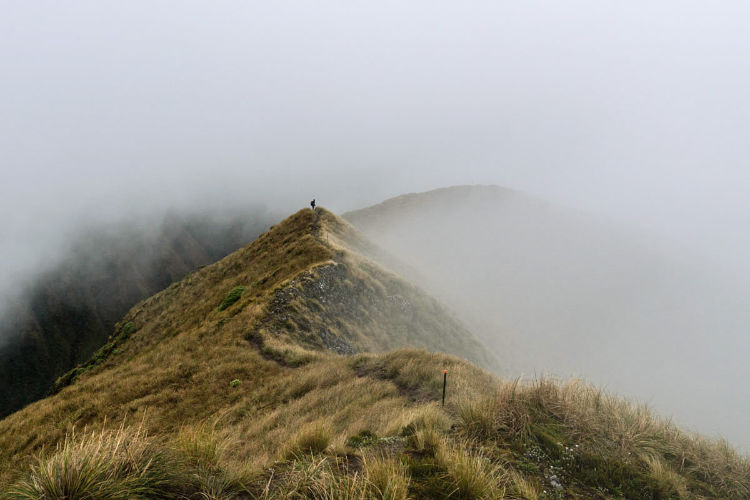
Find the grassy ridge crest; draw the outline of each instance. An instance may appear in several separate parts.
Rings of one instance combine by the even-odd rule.
[[[486,362],[480,344],[432,299],[363,255],[376,250],[346,223],[327,211],[301,210],[270,230],[251,244],[135,306],[119,324],[137,324],[114,347],[93,360],[54,396],[41,400],[0,421],[0,489],[7,498],[313,498],[747,498],[750,494],[750,464],[727,444],[686,433],[642,407],[578,382],[500,380],[464,357]],[[448,370],[448,399],[444,408],[440,404],[443,369]],[[228,308],[218,309],[236,287],[245,287]],[[433,351],[460,352],[460,357]]]

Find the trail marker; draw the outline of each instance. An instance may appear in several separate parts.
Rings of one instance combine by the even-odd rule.
[[[443,372],[444,378],[443,383],[442,404],[443,407],[445,404],[446,387],[447,381],[447,374],[448,372],[446,368]]]

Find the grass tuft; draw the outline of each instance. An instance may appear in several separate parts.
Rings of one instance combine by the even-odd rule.
[[[404,500],[408,498],[410,479],[407,467],[401,462],[393,458],[377,457],[365,461],[365,469],[371,495],[375,498],[385,500]]]
[[[658,493],[660,498],[666,498],[681,499],[688,498],[688,493],[684,478],[682,477],[669,466],[657,457],[649,456],[644,459],[648,467],[650,477],[655,481]]]
[[[475,399],[467,399],[460,402],[458,406],[458,411],[459,427],[467,437],[479,439],[487,439],[495,435],[498,429],[498,423],[496,420],[498,413],[496,406],[499,401],[495,396]]]
[[[118,430],[87,434],[77,441],[74,435],[67,436],[51,455],[42,454],[27,476],[12,487],[7,496],[12,499],[45,499],[54,500],[170,498],[177,492],[180,481],[176,479],[174,471],[180,466],[167,455],[156,447],[141,428],[130,431],[121,426]]]
[[[209,469],[219,469],[224,458],[228,447],[228,441],[220,437],[214,426],[205,423],[195,426],[185,426],[180,428],[170,445],[176,455],[181,457],[190,467]]]
[[[491,499],[502,498],[505,490],[501,487],[502,469],[491,461],[482,451],[471,452],[469,443],[440,446],[436,459],[447,470],[452,483],[455,488],[455,497],[465,499]]]
[[[284,453],[285,458],[290,459],[298,459],[302,457],[321,453],[327,449],[331,442],[332,434],[330,426],[320,422],[315,422],[305,426],[291,438],[291,442],[287,447]]]

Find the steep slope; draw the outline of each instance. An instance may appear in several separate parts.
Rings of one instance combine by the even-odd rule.
[[[619,392],[652,401],[659,411],[672,415],[681,423],[711,434],[721,434],[750,450],[750,434],[744,417],[750,410],[750,390],[725,383],[728,379],[750,377],[750,370],[743,354],[750,348],[745,332],[750,321],[747,285],[720,274],[715,266],[679,245],[605,219],[542,201],[513,190],[492,186],[459,186],[397,197],[375,206],[343,215],[369,238],[416,270],[407,277],[450,306],[456,314],[499,357],[507,374],[549,373],[580,376]]]
[[[651,416],[645,408],[628,404],[580,384],[502,382],[460,357],[411,349],[384,353],[358,352],[410,345],[451,352],[491,364],[474,338],[421,291],[363,257],[378,251],[344,222],[324,210],[303,210],[283,221],[249,245],[133,307],[120,322],[108,343],[88,362],[59,379],[55,395],[36,402],[0,421],[0,484],[15,482],[14,488],[4,488],[10,498],[65,498],[73,489],[96,498],[474,498],[560,498],[665,498],[695,495],[712,498],[741,498],[750,493],[750,465],[727,446],[682,433],[670,423]],[[448,404],[440,407],[443,369],[448,370]],[[30,454],[46,450],[35,463]]]
[[[105,343],[115,324],[135,303],[163,289],[198,267],[212,263],[253,239],[277,219],[262,210],[254,209],[253,216],[212,213],[197,215],[171,215],[155,227],[149,228],[147,224],[133,225],[124,223],[115,227],[89,229],[80,235],[62,261],[36,278],[30,288],[4,307],[0,319],[0,401],[0,418],[47,394],[56,378],[90,356]]]
[[[227,385],[222,374],[251,378],[249,370],[257,354],[248,341],[258,346],[263,355],[291,365],[305,362],[311,355],[307,348],[333,347],[341,352],[380,351],[395,347],[413,346],[448,351],[489,365],[493,362],[470,333],[444,313],[435,300],[345,248],[348,226],[324,210],[315,213],[305,209],[281,223],[249,245],[213,265],[205,267],[131,309],[120,322],[110,340],[89,362],[60,378],[56,390],[75,382],[56,396],[34,404],[3,422],[11,427],[20,422],[29,432],[23,442],[47,419],[79,426],[107,418],[118,419],[124,407],[135,413],[148,407],[155,422],[163,431],[197,406],[205,407],[205,413],[198,411],[194,417],[207,416],[227,402],[210,406],[217,384]],[[247,287],[239,300],[221,312],[216,308],[234,287]],[[35,449],[50,439],[41,433],[21,448]],[[57,439],[70,427],[60,426],[53,435]],[[14,437],[3,431],[3,439],[19,439],[17,428]],[[174,405],[178,393],[184,404]],[[240,359],[253,360],[239,367]],[[86,397],[93,392],[102,393],[95,398]],[[321,232],[325,232],[328,242],[322,241]],[[210,368],[201,360],[211,360]],[[14,446],[2,448],[22,451]]]

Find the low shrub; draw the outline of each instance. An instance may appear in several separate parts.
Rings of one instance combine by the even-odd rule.
[[[218,307],[218,311],[222,311],[226,309],[239,300],[247,288],[243,286],[237,286],[231,290]]]
[[[347,439],[347,445],[353,448],[365,447],[370,446],[378,442],[378,438],[375,434],[368,430],[363,430],[356,435],[352,436]]]
[[[131,321],[126,323],[122,326],[120,333],[120,336],[124,339],[129,337],[133,333],[136,331],[136,326],[134,322]]]

